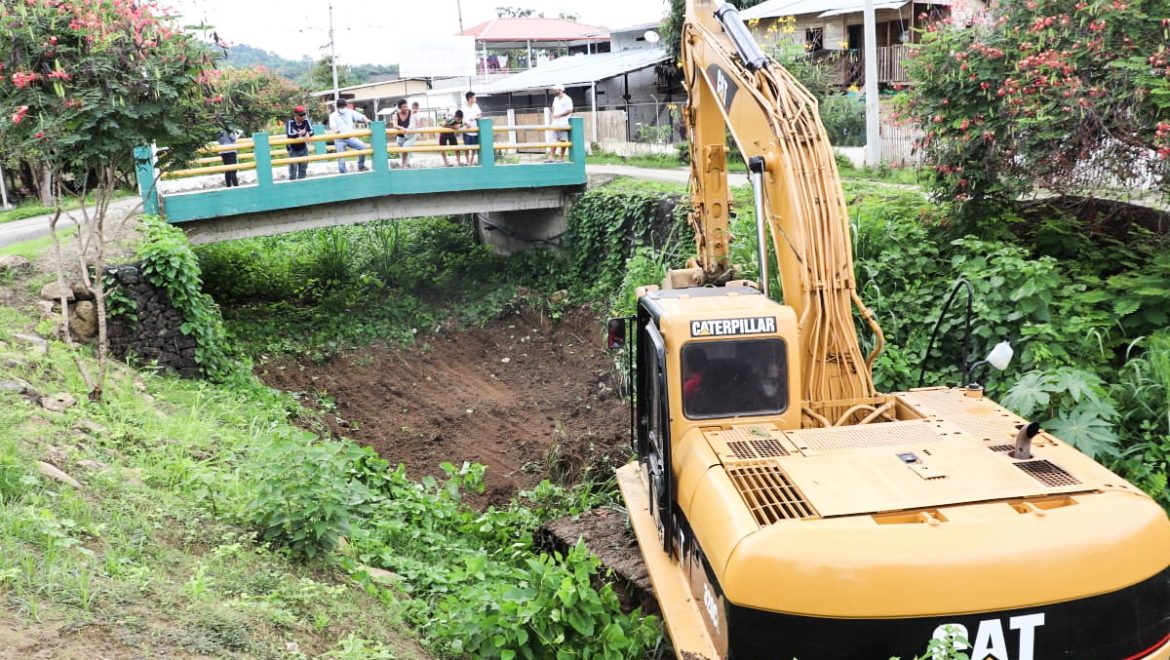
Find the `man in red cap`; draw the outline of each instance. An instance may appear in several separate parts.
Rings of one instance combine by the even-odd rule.
[[[307,118],[306,108],[302,105],[297,105],[294,109],[294,116],[286,121],[286,136],[290,139],[306,139],[313,136],[313,130],[310,122]],[[307,157],[309,153],[308,142],[288,143],[287,148],[290,157]],[[307,162],[289,164],[289,180],[302,179],[306,177],[308,164]]]

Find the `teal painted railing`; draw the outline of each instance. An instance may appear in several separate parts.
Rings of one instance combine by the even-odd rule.
[[[496,162],[491,120],[480,120],[478,162],[474,167],[391,169],[384,121],[372,122],[369,144],[374,153],[367,158],[370,171],[354,173],[352,161],[349,167],[351,173],[343,175],[319,175],[294,181],[274,181],[272,176],[271,153],[268,133],[253,134],[257,184],[237,187],[158,195],[156,162],[151,147],[140,147],[135,150],[137,179],[147,213],[163,213],[169,222],[177,223],[356,200],[380,196],[579,185],[586,183],[583,119],[571,118],[569,160],[563,163],[500,164]],[[325,143],[318,141],[317,153],[323,153]]]

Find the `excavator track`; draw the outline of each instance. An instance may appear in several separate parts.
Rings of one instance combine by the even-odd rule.
[[[637,538],[651,583],[659,604],[666,629],[678,657],[693,660],[716,660],[719,655],[706,627],[700,607],[691,594],[687,578],[678,563],[663,551],[657,527],[650,510],[649,491],[639,464],[634,462],[617,470],[617,480],[620,491],[627,505],[629,521]]]

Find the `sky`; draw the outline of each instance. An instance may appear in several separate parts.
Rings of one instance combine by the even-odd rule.
[[[409,36],[448,36],[459,32],[459,8],[464,30],[496,17],[495,7],[503,5],[530,8],[551,18],[562,12],[579,14],[579,22],[611,28],[658,21],[666,14],[667,0],[377,0],[373,1],[333,0],[333,16],[338,62],[344,64],[390,64],[399,62],[395,43]],[[214,26],[220,37],[230,43],[242,43],[268,50],[291,60],[306,56],[315,59],[328,52],[329,0],[161,0],[160,5],[171,7],[182,15],[182,24],[208,24]]]

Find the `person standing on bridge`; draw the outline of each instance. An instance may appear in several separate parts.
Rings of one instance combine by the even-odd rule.
[[[570,118],[573,113],[573,103],[571,98],[565,91],[564,85],[557,84],[552,87],[555,94],[551,110],[552,124],[556,129],[554,133],[556,142],[567,142],[570,138]],[[568,147],[552,147],[550,154],[550,161],[558,161],[564,162],[568,155]],[[560,152],[558,159],[558,148]]]
[[[395,128],[401,131],[397,137],[397,145],[401,148],[412,148],[415,144],[418,133],[406,132],[417,127],[417,117],[414,111],[409,107],[406,99],[400,99],[397,104],[397,111],[392,118],[392,122]],[[410,152],[401,151],[401,168],[408,168]]]
[[[348,101],[342,97],[336,100],[336,110],[329,117],[329,130],[334,133],[349,133],[355,131],[355,122],[359,121],[365,123],[369,121],[365,115],[355,110],[348,108]],[[367,145],[355,137],[335,138],[334,144],[338,154],[343,153],[347,148],[359,150],[367,149]],[[364,171],[368,169],[365,164],[365,155],[361,154],[358,158],[358,171]],[[338,168],[340,173],[346,173],[347,171],[344,159],[338,159]]]
[[[476,103],[476,95],[472,90],[465,93],[466,104],[463,110],[464,125],[470,128],[477,127],[478,121],[482,115],[481,107]],[[478,146],[479,142],[479,136],[478,131],[470,131],[463,134],[465,146]],[[467,152],[468,165],[475,165],[478,151],[472,150]]]
[[[219,134],[217,141],[220,145],[233,145],[237,142],[238,133],[230,128],[224,127]],[[238,162],[238,150],[232,149],[219,152],[223,165],[236,165]],[[239,187],[238,170],[234,170],[224,171],[225,183],[226,187]]]
[[[294,116],[286,122],[286,137],[290,139],[306,139],[314,135],[311,123],[307,118],[306,108],[302,105],[294,107]],[[308,142],[300,142],[287,144],[288,155],[292,158],[307,157],[309,153]],[[300,163],[290,163],[289,168],[289,180],[295,180],[306,178],[308,162]]]

